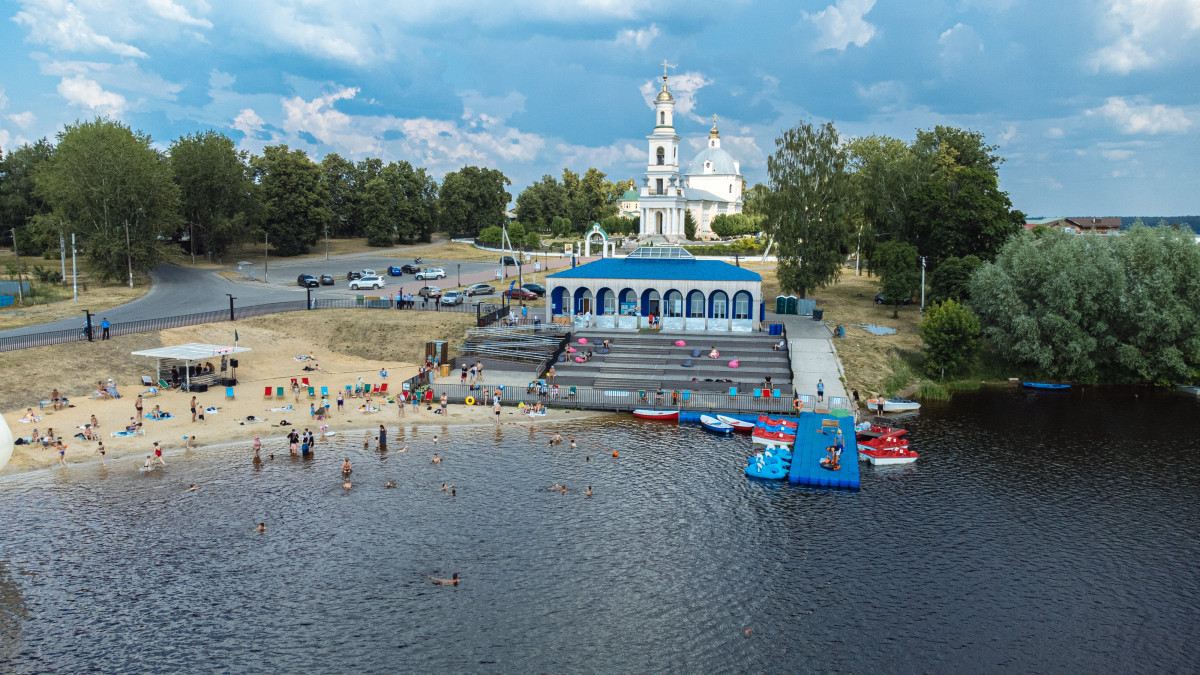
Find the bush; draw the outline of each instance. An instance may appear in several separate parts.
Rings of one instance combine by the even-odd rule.
[[[502,240],[502,228],[499,226],[489,226],[480,231],[478,238],[482,243],[491,244],[500,244]]]
[[[930,307],[920,325],[919,333],[926,346],[925,352],[927,367],[931,374],[956,375],[975,362],[979,354],[981,329],[979,320],[971,309],[952,300],[948,300]]]
[[[44,269],[40,266],[33,266],[34,274],[39,281],[45,283],[52,283],[56,284],[62,282],[63,278],[61,271],[53,269]]]
[[[684,246],[684,248],[694,255],[700,256],[755,255],[761,254],[763,250],[763,243],[757,239],[743,239],[725,244],[703,245]]]
[[[761,227],[758,220],[744,214],[720,214],[713,218],[710,226],[713,233],[722,238],[728,238],[756,234],[760,231]]]

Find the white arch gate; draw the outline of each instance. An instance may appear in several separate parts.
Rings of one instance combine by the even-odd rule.
[[[616,256],[616,246],[615,242],[611,242],[607,234],[598,223],[593,223],[592,227],[586,234],[584,240],[584,253],[585,257],[590,257],[591,241],[594,236],[600,238],[601,256],[605,258]]]

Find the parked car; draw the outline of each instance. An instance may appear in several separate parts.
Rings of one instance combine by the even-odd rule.
[[[306,274],[301,274],[298,278],[298,285],[301,287],[320,287],[320,283],[318,279],[312,275]]]
[[[440,296],[440,303],[444,305],[456,305],[464,303],[467,299],[464,292],[456,290],[449,290]]]
[[[500,264],[503,266],[507,266],[509,265],[516,266],[519,264],[513,256],[505,255],[501,259]]]
[[[878,293],[874,299],[875,304],[885,304],[884,296],[882,293]],[[901,304],[908,305],[914,304],[918,300],[911,296],[903,300]]]
[[[495,290],[494,286],[486,283],[476,283],[466,289],[466,293],[468,296],[493,294]]]
[[[415,274],[415,278],[419,280],[440,279],[445,278],[446,274],[443,268],[438,267],[424,268],[422,271]]]
[[[537,283],[526,283],[521,287],[536,294],[540,297],[544,296],[546,292],[546,288],[542,285]]]
[[[523,288],[517,288],[513,289],[508,289],[503,292],[503,295],[512,299],[519,300],[536,300],[539,296],[535,293]]]
[[[373,289],[377,289],[382,288],[386,285],[386,281],[382,277],[376,276],[364,276],[349,283],[350,290]]]
[[[335,280],[333,276],[329,274],[324,274],[319,277],[320,285],[335,285]]]
[[[402,267],[392,266],[387,267],[387,274],[390,276],[402,276],[403,272]]]
[[[361,269],[360,272],[361,276],[366,277],[370,276],[372,277],[376,276],[380,276],[375,270],[371,269]]]
[[[359,279],[363,276],[361,272],[355,271],[351,271],[347,273],[346,278],[349,281],[353,281]]]
[[[440,297],[442,293],[441,289],[435,286],[425,286],[418,291],[417,295],[421,297],[425,297],[433,299]]]
[[[419,265],[409,263],[401,266],[402,272],[406,274],[415,274],[421,271]]]

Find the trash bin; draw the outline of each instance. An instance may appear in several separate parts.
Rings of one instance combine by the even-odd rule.
[[[450,364],[446,363],[442,363],[440,367],[441,369],[441,377],[448,377],[450,373]]]
[[[823,321],[823,308],[814,308],[813,313],[813,321]]]

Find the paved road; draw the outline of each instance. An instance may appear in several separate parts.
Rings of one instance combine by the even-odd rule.
[[[103,316],[115,323],[221,310],[229,308],[228,294],[235,296],[235,307],[304,299],[307,292],[295,284],[299,274],[332,274],[337,281],[335,285],[312,290],[317,298],[351,298],[364,292],[350,290],[345,278],[348,271],[366,268],[378,270],[387,280],[387,287],[376,294],[395,293],[401,288],[414,293],[427,283],[415,279],[410,275],[386,277],[386,268],[390,265],[399,265],[412,261],[369,252],[334,256],[328,261],[317,259],[269,261],[268,282],[227,279],[212,271],[193,269],[165,263],[150,273],[152,288],[143,298],[106,311],[94,317],[97,325]],[[444,288],[455,286],[460,276],[463,284],[490,282],[501,292],[508,285],[494,279],[498,263],[461,262],[446,260],[423,260],[422,267],[443,267],[448,275],[446,279],[427,282]],[[14,336],[82,327],[86,298],[80,298],[80,317],[2,331],[0,337]],[[570,259],[550,258],[541,261],[554,269],[570,266]],[[262,274],[263,268],[260,259],[256,263],[256,274]],[[530,280],[531,266],[526,265],[526,281]],[[544,274],[538,273],[538,281],[544,281]],[[510,266],[508,272],[513,275],[516,269]]]

